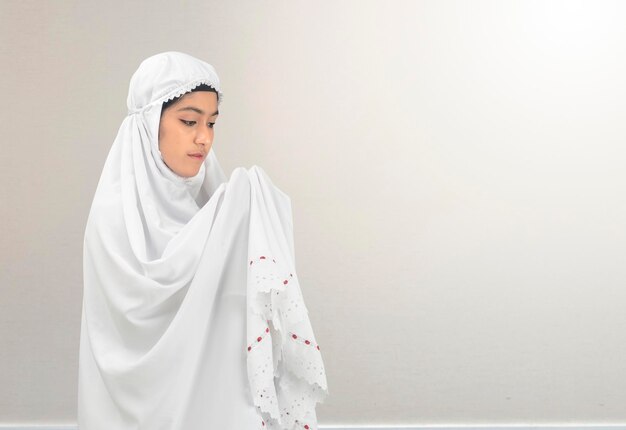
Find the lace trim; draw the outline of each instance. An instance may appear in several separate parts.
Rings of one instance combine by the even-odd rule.
[[[316,403],[322,403],[328,395],[328,390],[324,366],[319,347],[314,336],[297,278],[294,274],[285,272],[275,260],[267,255],[262,255],[249,262],[248,287],[248,335],[250,340],[247,346],[248,375],[253,398],[257,411],[262,418],[263,429],[273,430],[296,429],[317,430],[317,420],[315,412]]]
[[[139,109],[128,109],[128,115],[142,112],[152,106],[160,104],[180,96],[190,91],[201,84],[205,84],[215,88],[218,93],[218,107],[223,100],[223,94],[211,80],[206,77],[202,77],[190,81],[184,85],[176,87],[172,90],[164,90],[162,95],[160,95],[152,102]]]

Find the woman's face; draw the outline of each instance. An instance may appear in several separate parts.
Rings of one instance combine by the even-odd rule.
[[[218,116],[217,99],[217,93],[205,91],[188,92],[176,102],[168,107],[162,114],[159,126],[159,148],[165,163],[171,170],[183,177],[191,177],[197,174],[212,145],[214,134],[214,125]],[[201,157],[192,156],[192,154],[201,154]]]

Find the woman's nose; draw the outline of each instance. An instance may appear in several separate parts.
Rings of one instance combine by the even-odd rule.
[[[206,129],[201,129],[198,133],[196,139],[197,143],[209,144],[211,140],[212,134],[210,129],[207,125]]]

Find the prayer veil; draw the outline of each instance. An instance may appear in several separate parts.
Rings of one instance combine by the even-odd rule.
[[[291,201],[258,165],[236,168],[229,177],[224,174],[212,146],[197,175],[188,178],[177,175],[163,162],[157,141],[162,104],[205,83],[218,91],[218,104],[223,101],[218,75],[211,65],[183,52],[168,51],[146,58],[130,79],[127,110],[102,170],[86,224],[83,247],[83,290],[78,379],[78,424],[80,430],[188,430],[317,429],[316,405],[329,394],[320,348],[315,339],[295,268]]]

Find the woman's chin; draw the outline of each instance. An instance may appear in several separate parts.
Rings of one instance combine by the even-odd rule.
[[[179,176],[185,176],[183,177],[190,178],[196,176],[199,172],[200,169],[198,168],[196,169],[188,170],[181,175]]]

